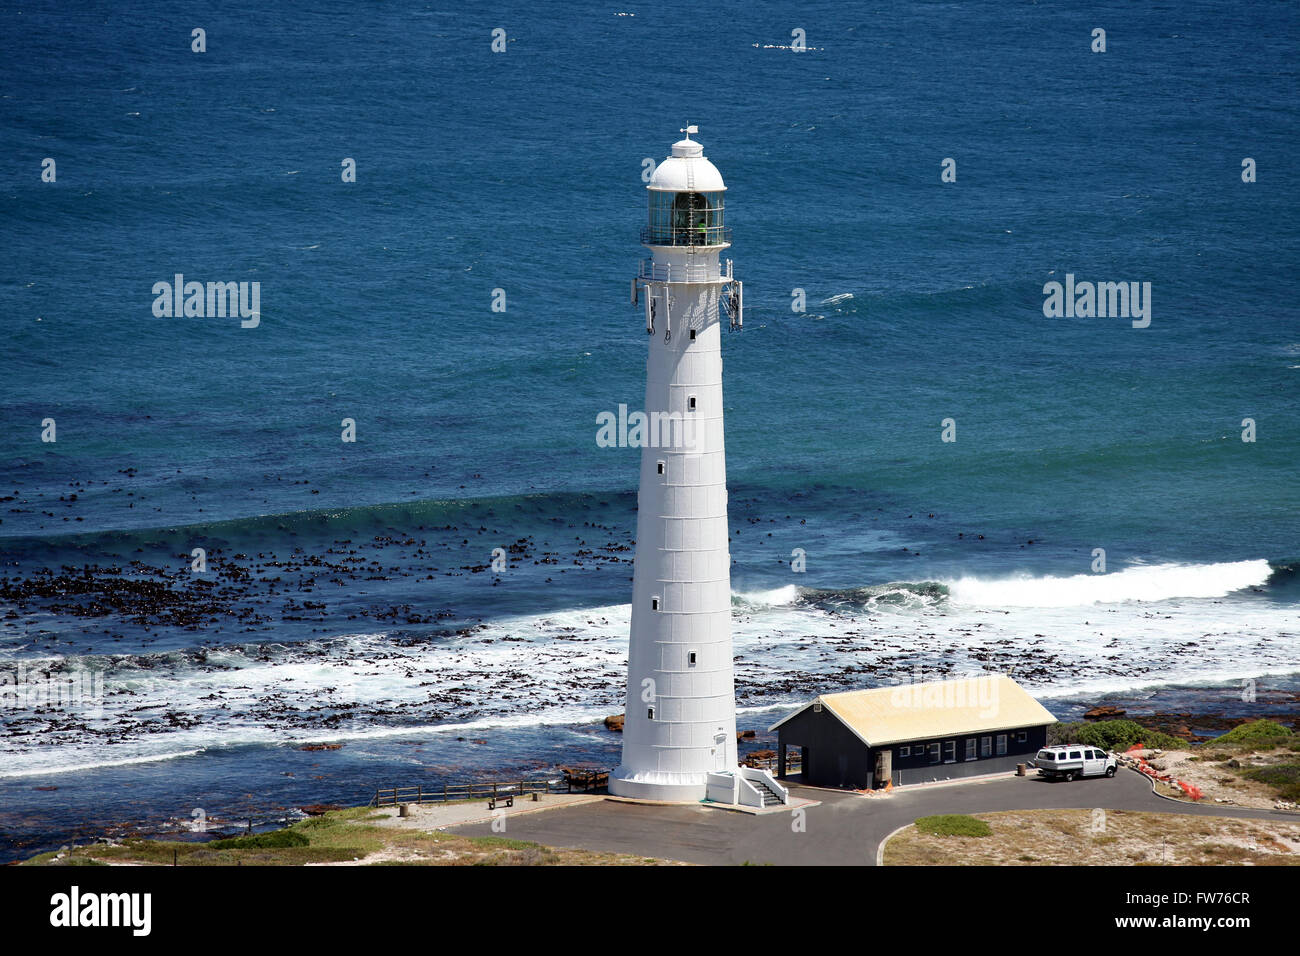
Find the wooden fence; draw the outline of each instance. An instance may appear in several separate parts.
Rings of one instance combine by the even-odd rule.
[[[778,760],[777,756],[755,758],[751,755],[742,759],[742,764],[756,769],[767,770],[775,775],[778,769]],[[801,750],[795,750],[787,755],[786,769],[788,774],[798,773],[801,769]]]
[[[382,788],[375,789],[369,805],[375,807],[397,806],[404,803],[418,804],[494,798],[510,796],[525,797],[536,794],[575,793],[604,789],[608,783],[609,770],[574,769],[567,772],[564,779],[526,779],[504,782],[485,782]],[[746,758],[745,765],[776,773],[777,757]],[[796,773],[800,768],[799,751],[794,751],[787,758],[787,773]]]
[[[424,786],[376,788],[369,805],[374,807],[397,806],[404,803],[438,803],[452,801],[487,799],[510,796],[525,797],[531,795],[583,792],[604,788],[608,782],[608,770],[570,772],[563,780],[547,779],[467,783]]]

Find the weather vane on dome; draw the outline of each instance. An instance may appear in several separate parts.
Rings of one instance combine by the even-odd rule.
[[[688,125],[687,127],[679,130],[679,132],[685,133],[688,139],[691,134],[698,133],[698,125]]]

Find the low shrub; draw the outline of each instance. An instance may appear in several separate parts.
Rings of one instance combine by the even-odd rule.
[[[1300,803],[1300,764],[1277,764],[1272,766],[1253,768],[1242,772],[1242,776],[1274,787],[1282,799]]]
[[[1213,740],[1214,744],[1235,744],[1253,746],[1275,746],[1281,743],[1287,743],[1293,734],[1287,727],[1272,721],[1260,719],[1239,726]]]
[[[1134,721],[1122,720],[1094,721],[1052,724],[1048,729],[1048,744],[1078,744],[1122,752],[1140,743],[1148,748],[1171,749],[1182,749],[1188,746],[1186,741],[1168,734],[1146,728]]]
[[[218,850],[233,849],[270,849],[308,846],[310,841],[307,836],[295,829],[282,829],[263,833],[211,841],[207,846]]]

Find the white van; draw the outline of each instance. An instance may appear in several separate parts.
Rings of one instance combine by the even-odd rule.
[[[1033,762],[1040,775],[1050,780],[1064,779],[1069,782],[1079,777],[1100,776],[1113,777],[1117,771],[1118,763],[1115,757],[1101,749],[1084,745],[1072,744],[1044,748],[1038,752]]]

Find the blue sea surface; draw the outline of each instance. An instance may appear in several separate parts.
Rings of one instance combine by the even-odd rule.
[[[0,723],[0,856],[22,855],[116,824],[163,830],[198,806],[228,818],[365,795],[374,785],[617,762],[618,740],[597,722],[621,704],[639,450],[597,446],[597,415],[643,401],[645,331],[627,296],[646,210],[643,160],[660,160],[689,123],[724,177],[736,275],[745,281],[745,330],[723,341],[739,704],[756,729],[809,694],[961,666],[1006,668],[1071,715],[1098,696],[1188,685],[1225,689],[1212,710],[1237,713],[1239,681],[1258,678],[1293,715],[1300,634],[1300,187],[1290,169],[1300,141],[1300,9],[1290,2],[797,4],[504,4],[478,6],[315,4],[25,4],[0,8],[0,310],[0,666],[47,674],[82,666],[104,675],[109,730],[89,732],[75,713],[50,718],[12,678]],[[260,282],[261,321],[154,316],[155,282]],[[1150,282],[1151,321],[1044,316],[1045,283]],[[153,582],[194,608],[193,548],[211,560],[212,613],[157,615],[168,600],[102,582]],[[346,740],[340,751],[296,751],[307,740]],[[508,572],[489,569],[495,547],[512,555]]]

